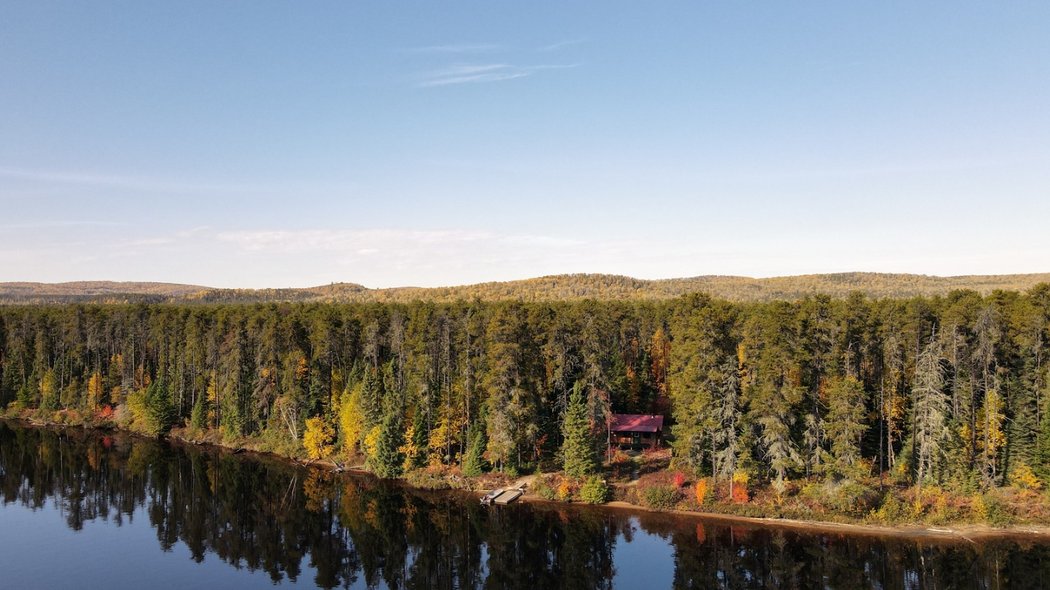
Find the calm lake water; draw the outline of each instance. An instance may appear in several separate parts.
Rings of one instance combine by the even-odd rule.
[[[1050,545],[1028,541],[950,542],[821,533],[809,534],[747,526],[730,526],[696,518],[560,505],[530,504],[485,508],[473,497],[455,493],[426,493],[366,477],[332,474],[260,458],[91,431],[34,429],[0,421],[0,588],[238,588],[284,586],[371,588],[643,588],[1050,588]]]

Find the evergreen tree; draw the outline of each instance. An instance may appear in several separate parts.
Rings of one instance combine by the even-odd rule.
[[[167,434],[175,423],[175,411],[171,403],[169,393],[164,380],[156,380],[146,389],[144,401],[146,426],[150,434],[161,436]]]
[[[402,420],[397,412],[388,412],[382,422],[374,453],[368,457],[368,464],[373,473],[382,478],[397,478],[403,473],[404,456],[400,450],[404,441],[404,434],[402,430]]]
[[[476,426],[471,428],[468,445],[463,462],[462,467],[464,475],[474,477],[481,475],[484,469],[484,460],[483,455],[486,443],[485,438],[484,429]]]
[[[920,486],[927,481],[934,481],[939,477],[938,470],[942,462],[945,444],[948,440],[950,433],[947,426],[949,407],[948,398],[944,391],[944,378],[940,345],[936,338],[932,338],[919,356],[916,365],[913,389],[913,434],[914,456],[917,473],[917,482]]]
[[[853,475],[861,457],[860,439],[866,430],[865,415],[865,395],[863,384],[854,377],[835,378],[827,386],[828,410],[826,425],[826,431],[831,447],[831,455],[834,461],[834,469],[838,474],[848,476]]]
[[[199,431],[204,430],[207,426],[207,415],[208,413],[206,405],[207,403],[204,396],[199,395],[192,408],[190,423],[191,427]]]
[[[595,450],[595,438],[592,434],[587,406],[582,394],[582,384],[578,382],[574,387],[569,399],[569,404],[563,419],[562,431],[563,437],[562,455],[564,472],[571,477],[581,479],[598,471],[599,464]]]
[[[733,493],[733,475],[737,469],[740,450],[739,426],[742,416],[739,404],[740,393],[739,388],[739,366],[736,358],[730,358],[721,367],[722,376],[717,417],[719,425],[714,435],[714,471],[714,475],[727,479],[730,487],[730,498]]]

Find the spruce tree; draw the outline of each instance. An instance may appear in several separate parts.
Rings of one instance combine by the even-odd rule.
[[[470,477],[480,476],[484,469],[484,463],[483,454],[486,443],[484,436],[484,429],[476,426],[471,428],[468,446],[462,465],[463,474]]]
[[[913,411],[914,415],[913,438],[915,458],[917,469],[917,482],[920,486],[927,480],[937,480],[937,469],[941,466],[944,453],[944,446],[949,436],[948,423],[949,401],[944,391],[944,374],[941,364],[942,357],[939,343],[934,337],[919,356],[916,365],[915,374]]]
[[[207,414],[206,401],[203,395],[199,395],[193,405],[191,412],[191,417],[190,421],[191,427],[197,430],[204,430],[207,425]]]
[[[713,454],[714,464],[713,474],[728,479],[730,483],[730,495],[733,488],[732,477],[737,468],[741,448],[738,429],[742,416],[739,406],[740,391],[739,376],[739,366],[736,358],[729,358],[721,367],[722,375],[719,404],[716,409],[719,426],[715,431],[713,437],[714,450]]]
[[[400,416],[395,412],[390,412],[384,417],[381,427],[374,454],[368,457],[368,463],[373,473],[382,478],[396,478],[402,474],[404,460],[404,456],[399,450],[403,443],[404,436]]]
[[[854,377],[834,378],[827,389],[828,403],[828,411],[825,428],[831,447],[835,470],[838,474],[848,476],[853,474],[856,464],[861,459],[860,440],[866,429],[865,418],[865,392],[862,383]]]
[[[582,478],[597,472],[599,465],[595,450],[595,440],[591,431],[587,406],[581,392],[581,387],[578,382],[569,398],[569,404],[564,416],[562,429],[564,442],[562,447],[563,463],[563,468],[566,475],[576,478]]]
[[[174,424],[176,416],[170,400],[167,388],[163,380],[157,380],[150,385],[145,394],[145,409],[147,424],[147,430],[152,434],[159,436],[167,434]]]

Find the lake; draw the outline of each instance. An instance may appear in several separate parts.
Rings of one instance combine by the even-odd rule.
[[[331,473],[274,459],[89,430],[32,428],[0,420],[0,588],[244,588],[282,586],[370,588],[644,588],[905,588],[1050,588],[1050,544],[1024,539],[962,540],[796,531],[714,521],[690,516],[630,512],[606,508],[539,503],[483,508],[474,496],[455,492],[425,492],[365,476]]]

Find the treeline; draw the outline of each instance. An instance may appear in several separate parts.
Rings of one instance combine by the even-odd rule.
[[[44,306],[0,308],[0,405],[12,412],[76,413],[107,418],[157,433],[177,424],[301,448],[304,437],[316,452],[363,453],[382,476],[425,465],[462,465],[467,469],[530,470],[559,460],[571,398],[585,405],[594,444],[602,444],[611,412],[663,413],[669,417],[676,464],[729,481],[737,473],[778,486],[799,477],[862,478],[885,473],[900,481],[938,484],[970,490],[1020,481],[1031,487],[1050,478],[1047,343],[1050,330],[1050,284],[1025,293],[956,291],[945,297],[872,300],[858,294],[843,300],[820,295],[799,301],[741,304],[694,295],[663,302],[493,302],[487,303]]]
[[[155,283],[83,282],[54,284],[32,283],[0,283],[0,303],[12,304],[115,303],[147,303],[242,304],[276,302],[303,303],[411,303],[419,301],[446,303],[475,300],[490,301],[526,301],[531,302],[601,300],[668,300],[699,292],[738,302],[766,302],[827,295],[833,298],[846,298],[857,291],[876,298],[896,298],[944,296],[954,290],[973,290],[985,295],[997,290],[1025,291],[1050,280],[1050,274],[982,275],[947,277],[908,274],[862,273],[857,272],[764,278],[729,276],[706,276],[653,280],[644,280],[620,275],[590,274],[555,275],[521,280],[434,288],[404,287],[372,289],[354,283],[338,283],[308,288],[222,289],[188,285]]]

